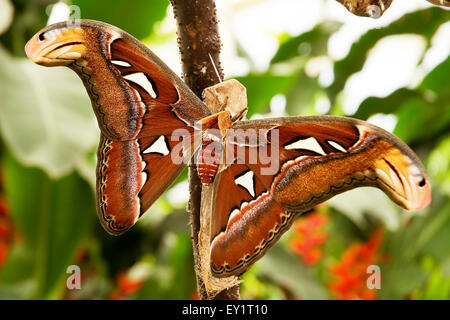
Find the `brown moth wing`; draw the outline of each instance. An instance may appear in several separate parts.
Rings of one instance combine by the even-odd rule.
[[[117,69],[122,81],[131,88],[137,101],[142,101],[146,107],[145,113],[143,116],[143,125],[137,137],[143,137],[170,133],[183,127],[192,131],[196,121],[201,119],[210,115],[209,111],[206,107],[172,71],[158,58],[154,55],[150,58],[150,51],[143,57],[145,52],[136,50],[136,42],[126,41],[127,37],[123,38],[117,39],[111,44],[111,59],[113,67]],[[118,64],[120,60],[127,63],[129,65]]]
[[[211,249],[210,256],[212,273],[218,277],[242,273],[256,260],[261,257],[267,246],[277,234],[282,233],[280,227],[286,223],[286,215],[282,207],[274,201],[273,197],[256,174],[251,177],[253,181],[253,188],[250,192],[247,188],[235,182],[237,177],[244,177],[251,170],[246,164],[234,164],[219,172],[216,178],[216,189],[214,205],[215,210],[213,216],[211,230]]]
[[[50,25],[35,35],[26,45],[26,53],[33,62],[46,66],[67,66],[74,70],[83,81],[91,100],[101,133],[101,139],[98,151],[97,178],[97,202],[98,214],[102,224],[109,233],[119,234],[127,230],[171,184],[179,174],[189,159],[174,162],[171,156],[180,136],[193,138],[195,125],[197,121],[211,114],[199,98],[150,50],[129,34],[115,27],[102,22],[87,20],[76,20]],[[191,143],[183,147],[193,153],[194,146],[192,138]]]
[[[143,173],[144,168],[139,151],[139,147],[136,140],[131,140],[122,142],[118,141],[113,141],[101,134],[99,146],[97,152],[97,184],[96,189],[97,197],[97,211],[101,224],[108,233],[116,235],[124,232],[134,225],[138,218],[141,210],[141,205],[139,197],[140,190],[144,184],[145,175]]]
[[[212,224],[212,233],[216,235],[223,231],[228,222],[233,211],[237,210],[240,211],[240,207],[253,200],[256,194],[260,195],[268,190],[267,189],[259,178],[255,176],[249,178],[253,179],[254,189],[251,193],[241,184],[237,184],[235,181],[251,170],[246,164],[236,164],[223,169],[218,172],[217,178],[220,179],[218,191],[216,195],[215,212],[227,212],[231,214],[215,214]]]
[[[37,34],[27,43],[26,50],[28,57],[35,63],[47,66],[67,66],[75,70],[82,80],[91,99],[92,105],[101,131],[108,138],[114,141],[124,141],[149,136],[166,135],[178,128],[192,128],[195,122],[209,115],[209,111],[200,99],[150,50],[136,39],[124,31],[105,23],[91,20],[75,20],[69,24],[65,22],[50,25]]]
[[[186,159],[183,159],[183,153],[178,140],[171,140],[171,136],[148,137],[126,141],[112,141],[102,134],[97,154],[98,158],[97,167],[97,210],[100,221],[105,230],[114,235],[121,234],[133,226],[138,219],[176,179],[184,168]],[[178,154],[178,158],[173,157],[174,153]],[[193,146],[185,146],[188,148]]]
[[[399,139],[382,129],[359,120],[329,116],[312,116],[244,121],[233,124],[233,130],[240,130],[240,134],[227,133],[226,150],[234,152],[233,161],[227,163],[224,170],[216,177],[217,189],[215,201],[216,210],[211,235],[211,269],[216,276],[240,275],[253,263],[288,229],[296,215],[307,211],[335,195],[360,186],[371,186],[380,188],[395,202],[408,209],[417,209],[425,207],[431,200],[429,181],[421,164],[416,155]],[[237,188],[238,182],[244,182],[236,179],[250,170],[255,183],[246,182],[247,193]],[[260,131],[259,139],[255,140],[251,133],[255,129]],[[258,150],[256,159],[254,149]],[[279,162],[273,167],[274,160]]]

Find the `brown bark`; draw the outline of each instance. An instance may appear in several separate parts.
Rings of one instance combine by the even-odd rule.
[[[218,31],[218,24],[215,4],[213,0],[170,0],[173,8],[178,27],[177,31],[178,35],[178,44],[180,51],[182,64],[183,78],[185,82],[197,96],[201,97],[204,89],[219,82],[223,77],[219,56],[220,53],[221,43]],[[195,164],[191,163],[189,167],[189,184],[190,194],[189,209],[191,225],[194,254],[194,260],[197,262],[199,258],[198,253],[198,237],[200,229],[200,214],[202,186],[198,176]],[[218,294],[215,298],[227,300],[239,299],[239,286],[235,286]],[[201,274],[197,272],[197,282],[199,295],[201,299],[207,299],[208,295],[205,288],[204,281]],[[221,79],[219,79],[212,63],[210,58],[212,58],[219,72]]]
[[[381,17],[385,11],[389,8],[393,0],[335,0],[343,5],[352,13],[359,16],[364,16],[368,17],[377,18]]]
[[[450,0],[426,0],[429,2],[434,4],[434,5],[450,7]]]

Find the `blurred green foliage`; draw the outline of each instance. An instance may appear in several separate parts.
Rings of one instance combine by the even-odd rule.
[[[83,19],[99,20],[116,26],[128,32],[139,39],[145,38],[153,33],[155,22],[162,20],[166,16],[167,8],[170,2],[163,0],[154,0],[150,1],[144,0],[124,1],[115,1],[113,5],[111,1],[105,0],[89,1],[91,0],[73,0],[72,4],[81,7]],[[127,16],[132,18],[128,19],[124,19],[124,13],[128,13]]]
[[[24,58],[23,46],[30,37],[47,23],[50,1],[17,0],[13,1],[1,0],[14,6],[13,22],[0,36],[0,197],[6,204],[10,236],[6,257],[0,264],[0,299],[104,299],[111,298],[150,299],[182,299],[195,298],[196,287],[186,205],[171,203],[164,194],[138,224],[121,237],[112,237],[102,230],[96,218],[94,192],[95,152],[98,134],[88,98],[80,81],[72,72],[63,68],[44,68],[36,66]],[[311,264],[292,249],[291,240],[298,231],[292,230],[242,277],[241,297],[251,299],[324,299],[340,297],[332,285],[336,275],[333,270],[348,260],[349,253],[366,250],[375,230],[383,230],[382,244],[371,250],[375,263],[382,267],[382,286],[373,297],[384,299],[450,299],[450,88],[447,83],[450,72],[450,57],[447,52],[447,58],[427,74],[415,87],[401,88],[386,97],[368,97],[359,107],[354,117],[366,120],[375,114],[394,114],[398,120],[394,132],[417,152],[426,165],[433,186],[433,201],[430,207],[417,213],[405,213],[376,189],[360,188],[334,198],[323,209],[329,218],[321,231],[327,240],[311,248],[320,258]],[[387,26],[369,31],[353,44],[348,54],[342,60],[334,61],[328,57],[327,41],[342,25],[328,20],[295,37],[281,34],[279,47],[267,71],[260,73],[253,72],[238,78],[248,89],[249,115],[267,113],[273,96],[283,94],[286,98],[286,115],[319,114],[314,107],[318,99],[327,98],[330,102],[329,114],[343,115],[342,106],[339,98],[349,77],[362,69],[371,49],[383,38],[393,35],[413,33],[422,36],[429,50],[432,37],[442,24],[450,20],[450,11],[435,7],[409,13]],[[152,1],[97,1],[73,0],[81,9],[82,18],[97,19],[116,25],[141,39],[153,37],[158,22],[166,16],[168,2],[164,0]],[[327,88],[305,71],[308,61],[325,56],[333,64],[334,80]],[[67,267],[72,264],[79,265],[82,271],[82,290],[66,290]],[[188,175],[182,174],[176,184],[185,182]]]

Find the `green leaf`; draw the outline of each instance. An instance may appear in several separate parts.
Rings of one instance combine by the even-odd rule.
[[[397,124],[393,133],[407,143],[430,140],[441,132],[446,130],[449,126],[450,122],[450,103],[446,105],[439,105],[435,103],[430,103],[424,100],[412,99],[408,101],[395,113],[398,119]]]
[[[239,81],[246,87],[248,100],[248,117],[256,113],[263,113],[268,109],[271,99],[277,94],[285,94],[295,80],[295,76],[291,75],[275,75],[268,73],[263,74],[251,74],[247,76],[235,78]]]
[[[185,234],[176,235],[171,232],[165,235],[161,248],[159,248],[156,263],[150,271],[150,277],[142,289],[136,295],[135,299],[188,299],[191,294],[195,292],[196,288],[195,276],[193,266],[192,244],[189,235]]]
[[[411,213],[404,213],[409,216],[410,220],[401,228],[397,232],[388,234],[386,242],[387,244],[386,248],[388,256],[395,257],[394,261],[400,268],[404,265],[418,262],[420,256],[424,254],[435,254],[434,250],[430,248],[437,241],[446,239],[446,236],[441,234],[446,228],[450,220],[450,206],[446,197],[440,197],[435,194],[430,206],[415,216],[411,217]],[[436,255],[437,258],[445,259],[446,255],[444,251],[443,256]]]
[[[0,300],[23,300],[30,296],[35,287],[35,283],[32,278],[28,280],[22,281],[8,285],[0,285]]]
[[[79,6],[81,10],[81,18],[88,19],[99,20],[116,26],[128,32],[138,39],[142,39],[148,36],[153,32],[154,24],[165,17],[169,2],[165,0],[135,0],[131,1],[121,0],[116,0],[113,2],[106,0],[99,0],[95,1],[87,0],[73,0],[73,4]]]
[[[415,99],[422,99],[422,95],[418,91],[402,88],[383,98],[377,97],[370,97],[364,100],[359,107],[356,113],[352,117],[359,119],[363,119],[367,120],[371,116],[378,113],[382,113],[387,114],[394,113],[406,103],[410,100]]]
[[[12,287],[19,283],[29,283],[28,290],[22,290],[17,292],[21,297],[22,300],[30,297],[36,289],[37,280],[34,275],[35,260],[36,256],[33,249],[26,243],[21,244],[14,244],[9,250],[7,262],[2,268],[0,272],[0,287]]]
[[[346,82],[350,75],[362,69],[363,66],[370,50],[380,39],[387,36],[397,34],[418,34],[423,36],[429,41],[441,24],[450,20],[450,11],[434,7],[428,9],[417,11],[407,14],[400,19],[383,28],[370,30],[360,38],[357,42],[353,44],[349,53],[345,58],[336,62],[334,69],[335,79],[334,83],[330,86],[328,91],[332,100],[344,87]]]
[[[396,91],[390,95],[384,98],[369,97],[360,106],[358,110],[354,115],[355,118],[366,119],[371,116],[378,113],[393,114],[397,115],[398,121],[394,133],[406,142],[409,143],[423,142],[427,143],[440,136],[450,128],[450,93],[450,89],[445,85],[450,69],[450,57],[436,67],[426,76],[421,84],[414,90],[403,88]]]
[[[406,298],[410,292],[424,283],[427,278],[427,273],[418,265],[414,263],[403,264],[395,264],[394,266],[381,268],[381,289],[379,297],[381,299],[386,299],[393,300]]]
[[[328,202],[330,206],[338,210],[350,219],[361,229],[368,227],[366,217],[367,213],[368,214],[380,221],[390,230],[396,230],[399,226],[398,210],[389,198],[380,190],[370,187],[362,187],[352,190],[351,190],[331,198]]]
[[[450,198],[450,134],[446,134],[448,135],[444,136],[434,149],[433,149],[428,158],[427,163],[428,172],[433,182],[433,188],[437,188],[441,194],[445,194]]]
[[[286,298],[286,292],[269,278],[260,275],[260,270],[259,265],[260,264],[256,263],[239,278],[243,281],[240,285],[240,293],[241,299],[246,300],[281,300]]]
[[[288,115],[296,116],[301,115],[312,115],[317,113],[314,107],[316,101],[320,96],[327,97],[322,87],[318,83],[317,78],[311,78],[307,76],[304,72],[301,72],[295,82],[292,86],[288,92],[286,96],[286,111]]]
[[[170,296],[173,299],[188,299],[190,294],[196,291],[195,275],[193,267],[194,264],[192,248],[192,242],[188,234],[182,234],[178,235],[176,244],[173,250],[170,262],[174,277],[173,278],[173,284]]]
[[[17,225],[23,238],[23,248],[9,259],[1,274],[1,283],[8,283],[26,279],[30,276],[37,282],[32,297],[42,299],[58,296],[67,276],[65,272],[77,248],[95,219],[95,202],[93,194],[87,183],[75,174],[70,175],[57,181],[50,180],[42,171],[21,166],[16,160],[9,156],[6,161],[7,197],[13,219]],[[23,270],[26,265],[30,270]]]
[[[278,284],[291,290],[298,298],[305,299],[310,299],[314,300],[319,299],[327,299],[327,294],[325,288],[320,283],[311,273],[309,269],[295,256],[290,252],[283,248],[282,244],[277,244],[268,251],[267,253],[258,263],[261,273],[272,279]]]
[[[450,253],[449,249],[450,243],[450,202],[438,208],[435,209],[439,211],[431,221],[424,226],[422,231],[416,242],[416,246],[422,244],[420,249],[423,253],[430,254],[440,261],[444,261],[450,258]]]
[[[440,268],[435,266],[431,272],[427,282],[426,287],[422,291],[422,295],[418,297],[423,300],[448,300],[450,297],[450,279],[444,279]]]
[[[88,96],[80,80],[73,71],[63,68],[46,68],[36,65],[25,59],[13,58],[0,48],[0,94],[2,98],[0,102],[0,133],[3,139],[16,158],[23,164],[41,167],[51,178],[59,178],[71,172],[79,161],[95,148],[98,142],[98,131]]]
[[[317,25],[310,31],[301,34],[295,37],[290,37],[282,42],[277,52],[270,62],[272,64],[287,60],[299,56],[313,56],[326,55],[328,47],[328,38],[339,29],[342,24],[334,21],[326,21],[328,22],[321,23]]]
[[[450,89],[448,83],[448,77],[450,73],[450,54],[447,59],[433,69],[424,79],[421,84],[419,88],[431,90],[442,97],[450,97]]]

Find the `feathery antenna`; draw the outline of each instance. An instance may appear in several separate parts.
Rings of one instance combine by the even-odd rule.
[[[217,68],[215,63],[211,55],[209,54],[208,54],[212,63],[212,65],[215,71],[218,78],[219,82],[222,82],[222,80]]]

